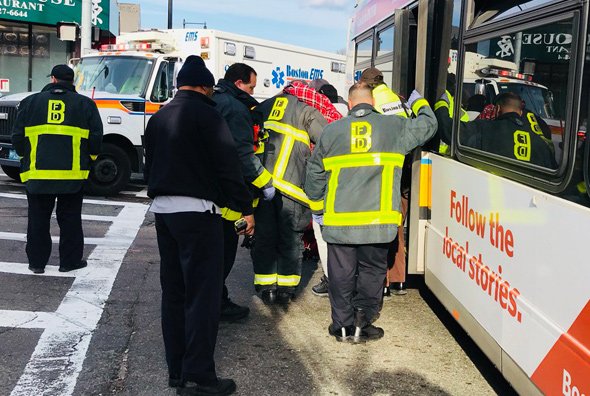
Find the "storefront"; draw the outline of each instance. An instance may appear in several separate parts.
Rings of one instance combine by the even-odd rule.
[[[82,0],[31,0],[27,1],[7,0],[0,0],[0,95],[7,95],[22,92],[39,90],[48,82],[47,75],[53,65],[61,63],[66,63],[79,52],[79,42],[61,41],[57,36],[57,31],[56,27],[59,22],[73,22],[80,23]],[[101,29],[101,36],[109,35],[118,33],[118,9],[115,0],[92,0],[92,23]]]

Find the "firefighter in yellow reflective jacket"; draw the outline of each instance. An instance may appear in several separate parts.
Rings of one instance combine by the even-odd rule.
[[[308,165],[305,183],[305,191],[313,204],[314,220],[323,225],[322,234],[328,245],[328,271],[330,275],[329,294],[332,311],[332,322],[328,332],[340,341],[363,341],[380,338],[384,334],[383,330],[372,325],[378,313],[387,266],[387,256],[389,245],[394,239],[401,221],[400,204],[400,178],[405,155],[416,147],[426,142],[436,131],[437,121],[426,100],[414,90],[408,102],[417,117],[413,119],[382,115],[374,110],[370,87],[366,83],[360,82],[352,86],[349,92],[350,115],[326,127]]]
[[[39,93],[25,98],[20,104],[12,136],[13,145],[21,160],[21,179],[26,185],[28,204],[28,220],[26,252],[29,260],[29,269],[35,273],[43,273],[50,256],[52,245],[50,233],[50,218],[57,199],[56,215],[60,230],[60,240],[59,244],[60,262],[59,270],[63,272],[85,267],[87,262],[82,260],[84,241],[81,219],[81,212],[84,181],[88,178],[92,156],[96,158],[100,149],[103,132],[102,123],[96,105],[91,99],[76,93],[73,83],[74,71],[66,65],[57,65],[51,71],[51,82]]]
[[[255,212],[257,227],[254,244],[251,251],[255,275],[254,284],[266,304],[277,302],[285,304],[289,302],[300,282],[303,247],[302,234],[311,221],[310,201],[303,190],[306,163],[311,154],[310,143],[316,143],[327,122],[320,112],[289,94],[284,92],[263,102],[257,108],[263,115],[264,127],[270,135],[265,145],[265,167],[271,172],[274,187],[278,191],[271,201],[261,201]]]
[[[381,71],[373,66],[364,70],[361,75],[360,81],[368,84],[372,89],[372,94],[374,101],[374,107],[380,114],[397,115],[404,118],[411,116],[411,110],[406,107],[406,105],[398,95],[385,84],[383,75]]]
[[[449,118],[453,119],[455,108],[455,99],[451,93],[456,87],[456,77],[454,73],[447,73],[446,89],[442,97],[435,103],[434,110],[435,114],[436,114],[442,111],[448,111]],[[447,155],[450,155],[450,146],[441,139],[439,145],[439,153]],[[460,121],[465,122],[471,121],[470,120],[468,113],[460,106]]]

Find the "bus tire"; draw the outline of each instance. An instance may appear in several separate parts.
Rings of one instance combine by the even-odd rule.
[[[21,182],[20,175],[20,167],[16,167],[5,165],[1,165],[1,169],[2,169],[4,173],[12,179],[18,182]]]
[[[90,195],[103,196],[110,196],[119,193],[126,186],[129,181],[131,173],[131,165],[130,160],[125,150],[116,145],[109,143],[103,143],[101,152],[96,160],[92,164],[88,180],[85,185],[85,192]]]

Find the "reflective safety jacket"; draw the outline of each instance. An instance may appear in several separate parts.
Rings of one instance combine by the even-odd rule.
[[[59,84],[48,84],[41,92],[25,98],[20,104],[12,135],[12,142],[17,153],[21,158],[21,180],[26,183],[27,192],[34,194],[54,194],[78,192],[88,177],[91,163],[91,155],[94,159],[99,154],[103,133],[103,126],[96,104],[90,98],[76,93],[73,85],[65,85]]]
[[[436,118],[425,99],[420,99],[414,103],[412,110],[418,116],[413,119],[382,115],[368,104],[360,104],[351,109],[350,115],[327,126],[324,131],[308,165],[305,183],[305,191],[311,200],[316,202],[320,208],[315,213],[323,213],[323,221],[322,236],[326,242],[338,244],[363,244],[386,243],[393,241],[397,233],[397,226],[401,223],[400,202],[400,182],[405,155],[416,147],[424,143],[435,134],[437,126]]]
[[[530,121],[517,113],[512,112],[503,114],[493,120],[476,119],[470,122],[461,122],[459,130],[459,143],[464,145],[508,158],[541,166],[552,169],[557,168],[553,152],[543,138],[533,131]],[[437,112],[436,116],[438,120],[441,137],[445,142],[449,143],[452,135],[452,121],[446,112]]]
[[[404,118],[411,116],[411,112],[406,108],[401,98],[395,93],[385,84],[381,84],[376,87],[372,91],[374,102],[374,107],[379,113],[389,115],[397,115]]]
[[[452,120],[454,113],[454,98],[448,90],[445,90],[449,103],[443,100],[436,101],[434,108],[435,114],[441,109],[443,109],[439,111],[448,111],[449,116]],[[441,139],[439,146],[439,153],[450,155],[450,146]],[[465,122],[469,122],[469,116],[465,110],[461,106],[460,111],[460,121]]]
[[[265,146],[265,154],[266,158],[265,167],[272,173],[273,185],[285,196],[308,207],[314,208],[303,190],[303,186],[307,161],[311,155],[310,142],[317,143],[324,127],[328,123],[317,109],[302,102],[296,97],[289,94],[282,93],[265,101],[257,108],[264,116],[264,127],[269,133],[269,139]]]

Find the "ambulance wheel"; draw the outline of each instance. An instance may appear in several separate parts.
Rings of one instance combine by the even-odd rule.
[[[20,167],[14,167],[5,165],[1,165],[1,167],[3,171],[7,176],[16,181],[21,182],[20,175]]]
[[[93,163],[91,167],[90,174],[85,186],[85,192],[90,195],[105,196],[109,196],[117,194],[126,186],[129,181],[131,173],[131,164],[126,152],[121,148],[113,144],[107,143],[103,143],[101,152],[98,157]]]

